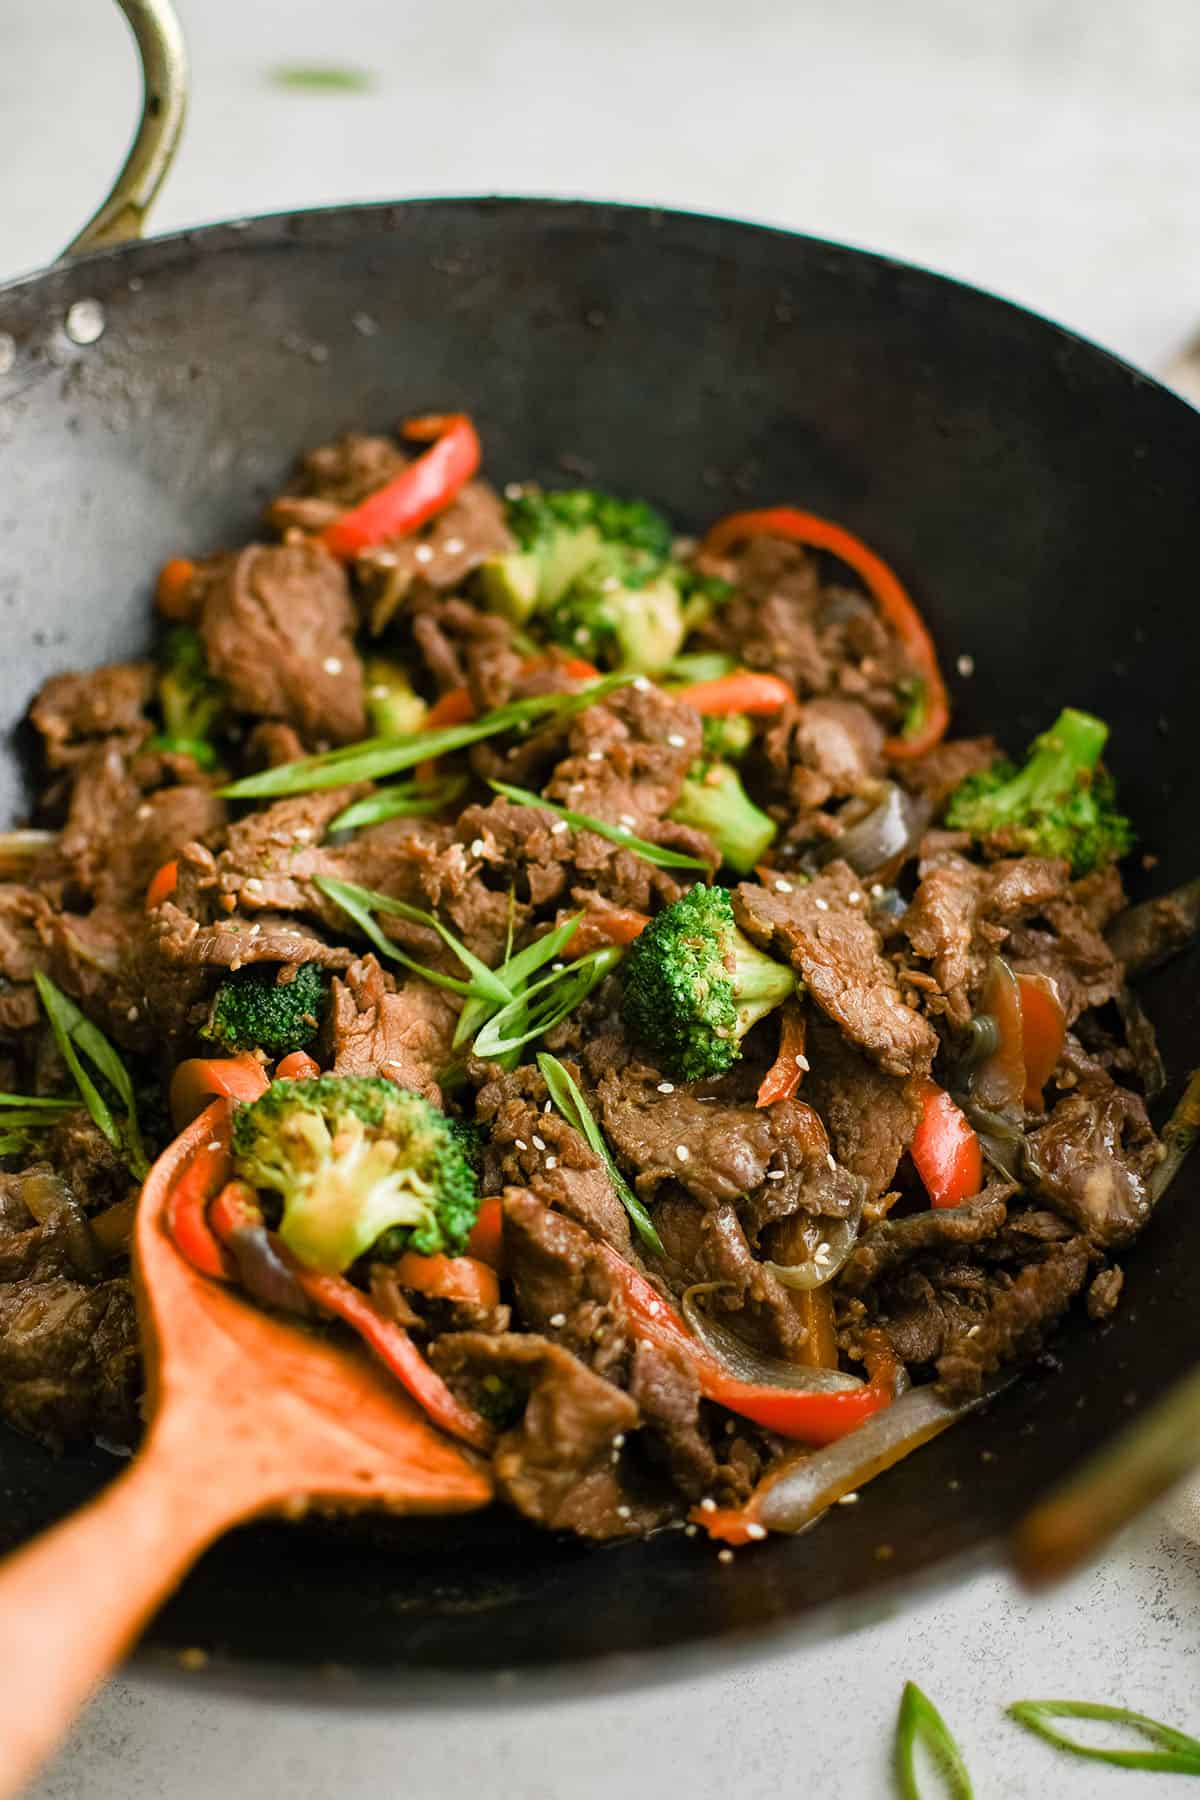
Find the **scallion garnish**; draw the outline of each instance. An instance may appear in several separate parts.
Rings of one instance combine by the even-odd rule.
[[[917,1741],[921,1741],[940,1770],[949,1800],[972,1800],[973,1790],[969,1774],[957,1744],[937,1709],[919,1687],[910,1681],[905,1684],[898,1716],[894,1750],[894,1771],[900,1800],[922,1800],[914,1763],[914,1753]]]
[[[1125,1708],[1083,1701],[1021,1701],[1008,1707],[1009,1717],[1056,1747],[1078,1756],[1125,1768],[1200,1776],[1200,1741],[1172,1727]],[[1141,1751],[1099,1747],[1081,1743],[1057,1730],[1049,1721],[1059,1718],[1090,1719],[1122,1726],[1157,1748]]]
[[[703,873],[709,873],[711,864],[701,859],[660,846],[633,834],[630,829],[562,806],[528,790],[493,780],[488,783],[498,794],[518,805],[550,811],[575,829],[588,830],[613,843],[629,850],[656,866],[694,870]]]
[[[236,781],[219,790],[224,798],[260,799],[321,790],[350,783],[380,780],[427,760],[447,755],[493,736],[527,727],[553,716],[563,718],[588,707],[635,678],[627,674],[614,674],[574,692],[535,695],[503,706],[462,724],[389,738],[375,737],[319,755],[283,764]]]
[[[695,652],[678,655],[667,666],[662,677],[663,683],[689,685],[720,679],[733,671],[737,666],[735,660],[727,654],[718,652]]]
[[[537,1066],[544,1079],[550,1099],[570,1125],[579,1132],[604,1165],[613,1187],[639,1237],[656,1255],[664,1255],[663,1245],[646,1209],[617,1168],[601,1132],[580,1090],[563,1064],[551,1054],[542,1051],[537,1057]]]
[[[515,955],[509,955],[495,973],[514,999],[526,992],[530,977],[546,964],[560,955],[579,924],[582,914],[576,914],[534,941]],[[472,1039],[493,1013],[499,1010],[497,1005],[485,998],[469,999],[460,1015],[452,1044],[456,1048]]]
[[[314,877],[314,885],[345,912],[383,955],[398,962],[431,983],[467,997],[486,1000],[499,1007],[506,1004],[514,997],[506,985],[452,932],[432,913],[377,891],[330,877]],[[466,982],[419,963],[399,947],[376,923],[375,913],[398,917],[433,929],[472,976]]]
[[[625,947],[606,947],[581,957],[526,987],[487,1021],[475,1036],[473,1048],[476,1055],[489,1060],[497,1060],[542,1036],[568,1016],[621,959]]]
[[[150,1169],[141,1138],[132,1083],[126,1067],[106,1037],[44,973],[35,970],[34,979],[57,1044],[92,1119],[109,1142],[122,1154],[133,1176],[141,1181]],[[124,1119],[118,1124],[107,1101],[84,1066],[84,1057],[116,1094],[124,1110]]]
[[[47,1131],[62,1117],[76,1108],[77,1100],[0,1093],[0,1156],[25,1153],[35,1145],[40,1135]]]
[[[329,823],[328,832],[355,830],[397,817],[430,815],[444,810],[460,798],[468,784],[466,775],[453,775],[440,780],[428,781],[413,780],[388,786],[352,804]]]

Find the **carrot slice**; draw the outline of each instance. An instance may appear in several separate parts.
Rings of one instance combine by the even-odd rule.
[[[410,1251],[403,1254],[395,1263],[395,1273],[400,1286],[430,1297],[462,1302],[485,1307],[495,1307],[499,1301],[499,1281],[494,1269],[485,1262],[471,1255],[452,1257],[438,1254],[425,1255]]]

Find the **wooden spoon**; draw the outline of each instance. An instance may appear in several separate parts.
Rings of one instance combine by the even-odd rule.
[[[111,1671],[204,1549],[228,1528],[256,1516],[377,1508],[396,1513],[460,1512],[485,1506],[493,1492],[486,1463],[436,1431],[395,1382],[363,1353],[317,1340],[261,1312],[185,1263],[165,1233],[163,1213],[168,1190],[193,1155],[226,1135],[231,1102],[218,1099],[157,1161],[144,1187],[135,1225],[134,1271],[147,1377],[147,1435],[137,1458],[97,1499],[0,1565],[0,1615],[11,1654],[0,1690],[0,1798],[16,1795],[55,1746],[96,1684]],[[212,1173],[219,1185],[229,1172],[220,1158]]]

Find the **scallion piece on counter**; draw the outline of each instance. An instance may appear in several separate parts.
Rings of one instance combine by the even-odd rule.
[[[1200,1741],[1180,1731],[1127,1708],[1079,1701],[1047,1700],[1016,1702],[1008,1708],[1009,1717],[1057,1748],[1078,1756],[1124,1768],[1200,1776]],[[1051,1721],[1060,1718],[1095,1720],[1122,1727],[1156,1748],[1149,1750],[1126,1750],[1083,1744],[1055,1728]]]
[[[940,1771],[948,1800],[974,1800],[970,1777],[958,1746],[940,1713],[920,1688],[910,1681],[905,1684],[899,1709],[894,1748],[894,1770],[900,1800],[923,1800],[917,1780],[914,1757],[917,1743],[921,1742]]]

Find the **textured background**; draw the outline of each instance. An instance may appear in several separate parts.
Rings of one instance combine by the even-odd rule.
[[[233,213],[421,193],[520,191],[644,200],[756,217],[930,263],[1053,315],[1151,368],[1165,364],[1200,323],[1200,239],[1192,228],[1200,171],[1200,7],[1187,0],[837,0],[689,0],[560,0],[556,7],[468,0],[438,9],[373,0],[179,0],[195,66],[189,135],[155,220],[164,229]],[[440,1800],[473,1800],[481,1788],[503,1800],[649,1800],[667,1789],[710,1800],[736,1786],[741,1800],[872,1800],[889,1792],[885,1757],[902,1680],[924,1684],[959,1733],[981,1796],[1070,1799],[1168,1790],[1170,1779],[1067,1762],[1002,1720],[1002,1704],[1017,1697],[1073,1696],[1123,1702],[1196,1728],[1200,1555],[1151,1525],[1065,1591],[1035,1605],[989,1576],[823,1650],[783,1655],[674,1687],[474,1720],[306,1712],[118,1681],[103,1694],[38,1792],[39,1800],[240,1800],[289,1792],[301,1800],[382,1800],[402,1792]],[[0,278],[48,261],[90,211],[119,161],[136,108],[137,80],[122,25],[105,0],[0,0]],[[269,72],[286,63],[350,64],[371,74],[366,92],[320,93],[280,87]]]

